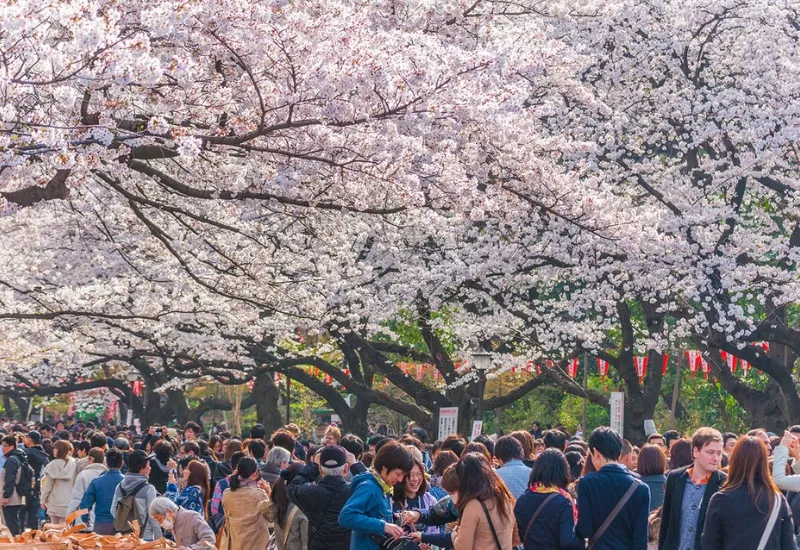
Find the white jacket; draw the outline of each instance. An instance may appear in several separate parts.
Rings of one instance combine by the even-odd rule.
[[[790,475],[786,475],[785,468],[788,460],[789,452],[788,448],[782,445],[778,445],[773,452],[773,469],[772,476],[775,483],[778,488],[784,491],[800,492],[800,475]],[[793,471],[797,474],[800,469],[800,461],[795,461],[793,465]]]
[[[75,479],[76,469],[76,461],[71,458],[66,461],[59,459],[55,459],[48,463],[43,471],[42,478],[42,487],[41,502],[47,509],[50,514],[58,516],[66,516],[67,508],[69,504]]]
[[[78,509],[81,501],[92,480],[107,472],[106,466],[100,463],[91,463],[82,471],[78,474],[75,480],[66,514],[67,516]],[[88,527],[92,527],[94,523],[94,511],[90,510],[90,519]],[[75,523],[81,523],[78,519]]]

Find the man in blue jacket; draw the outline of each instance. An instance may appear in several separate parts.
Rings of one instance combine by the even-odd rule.
[[[342,509],[339,516],[339,526],[352,531],[350,546],[350,550],[378,550],[380,540],[388,536],[397,538],[403,535],[403,528],[393,522],[391,499],[393,487],[403,479],[413,467],[413,459],[410,451],[396,441],[389,441],[381,447],[373,462],[373,470],[355,476],[351,485],[352,495]]]
[[[91,510],[94,506],[95,520],[93,532],[103,535],[115,535],[113,525],[114,519],[111,513],[112,501],[117,487],[124,477],[120,470],[123,464],[123,453],[113,448],[106,453],[106,463],[108,471],[91,481],[80,503],[79,509]],[[86,524],[89,518],[88,514],[82,517],[82,521]]]
[[[597,471],[584,476],[578,484],[578,521],[576,527],[577,537],[594,540],[594,550],[617,550],[623,548],[633,550],[646,550],[648,541],[648,519],[650,496],[649,488],[618,462],[622,449],[623,442],[621,436],[610,427],[600,427],[593,431],[588,440],[592,460]],[[600,529],[629,490],[633,491],[624,505],[604,530]]]

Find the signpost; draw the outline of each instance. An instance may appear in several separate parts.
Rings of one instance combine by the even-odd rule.
[[[624,421],[624,392],[610,392],[610,427],[616,431],[622,436],[623,435]]]
[[[482,433],[482,427],[483,421],[481,420],[474,420],[473,423],[472,433],[470,439],[470,441],[472,441]]]
[[[457,433],[458,419],[458,407],[446,407],[439,409],[439,427],[438,440],[444,440],[448,435]]]

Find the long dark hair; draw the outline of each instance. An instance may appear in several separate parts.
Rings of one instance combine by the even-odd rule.
[[[288,493],[288,486],[295,477],[305,466],[297,461],[289,465],[285,470],[281,471],[280,475],[273,485],[270,498],[272,503],[276,508],[276,513],[277,521],[282,529],[288,529],[285,524],[291,504]]]
[[[773,480],[770,471],[766,445],[759,439],[752,436],[743,436],[736,444],[730,457],[728,477],[720,490],[726,491],[732,491],[745,486],[756,508],[759,512],[759,501],[766,493],[768,505],[767,516],[772,512],[773,500],[773,495],[780,492]]]
[[[240,460],[236,470],[236,475],[231,476],[230,483],[230,490],[235,491],[241,487],[241,479],[249,479],[258,469],[257,461],[250,457],[242,457]]]
[[[210,496],[209,470],[206,464],[196,460],[191,460],[186,467],[190,471],[186,486],[200,486],[204,515],[206,512]]]
[[[513,497],[502,481],[482,454],[478,453],[468,453],[463,455],[456,466],[456,471],[459,481],[457,508],[459,518],[463,518],[466,505],[472,500],[476,499],[481,502],[492,501],[496,504],[501,517],[505,520],[509,518],[512,505]]]

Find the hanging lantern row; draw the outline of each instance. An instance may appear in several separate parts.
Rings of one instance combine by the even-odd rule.
[[[443,377],[440,372],[433,364],[419,363],[397,362],[396,367],[405,375],[414,377],[418,382],[422,382],[428,375],[436,382],[441,382]],[[701,355],[700,350],[686,350],[687,361],[693,379],[696,374],[699,370],[707,381],[710,370],[709,364]],[[720,351],[722,360],[728,367],[731,373],[735,373],[738,363],[746,377],[751,367],[748,362],[724,351]],[[633,357],[637,376],[641,384],[648,373],[649,362],[649,355]],[[512,373],[542,374],[542,366],[529,359],[524,365],[515,365],[510,368]],[[323,373],[318,367],[309,366],[304,367],[310,375],[323,381],[326,385],[337,384],[330,374]],[[580,364],[579,358],[575,357],[566,362],[566,373],[572,380],[577,376]],[[609,362],[597,356],[596,361],[598,372],[604,382],[609,370]],[[669,361],[669,354],[663,354],[661,365],[661,375],[667,375]],[[769,351],[769,342],[754,342],[754,346],[761,347],[765,352]],[[137,396],[141,391],[141,380],[134,383],[134,392]],[[462,371],[468,363],[454,363],[455,370]],[[376,374],[376,381],[385,382],[387,378],[381,374]],[[281,381],[281,374],[276,372],[273,377],[276,383]],[[546,366],[551,369],[555,363],[551,360],[546,360]],[[248,388],[252,391],[254,380],[247,381]],[[344,369],[344,374],[350,377],[350,369]]]

